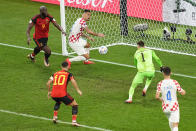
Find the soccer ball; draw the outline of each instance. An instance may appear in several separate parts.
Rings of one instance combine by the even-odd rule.
[[[99,47],[99,53],[101,54],[105,54],[109,51],[108,50],[106,46],[103,46]]]

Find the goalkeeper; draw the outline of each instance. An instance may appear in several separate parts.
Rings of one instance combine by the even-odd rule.
[[[144,47],[144,43],[143,41],[139,41],[137,44],[137,46],[138,50],[135,52],[134,57],[134,63],[138,71],[134,79],[133,78],[132,84],[129,91],[129,98],[124,102],[128,103],[132,103],[132,99],[134,92],[135,88],[140,84],[143,83],[144,78],[147,78],[145,86],[143,90],[143,96],[147,95],[146,94],[146,92],[152,81],[152,79],[155,75],[155,70],[153,62],[152,58],[153,59],[158,63],[162,70],[162,64],[161,60],[157,56],[153,50],[148,49]]]

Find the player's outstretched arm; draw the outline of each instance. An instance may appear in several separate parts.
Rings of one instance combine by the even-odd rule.
[[[92,35],[100,37],[104,37],[105,35],[101,33],[96,33],[91,30],[87,27],[85,29],[87,33]]]
[[[91,37],[83,33],[82,36],[83,37],[84,37],[92,41],[93,41],[95,40]]]
[[[50,90],[50,86],[52,82],[52,80],[50,78],[46,84],[48,88],[48,100],[50,97],[51,91]]]
[[[186,93],[186,91],[182,89],[180,93],[181,95],[185,95]]]
[[[134,54],[134,64],[137,68],[137,60]]]
[[[177,90],[181,95],[185,95],[186,93],[186,91],[181,88],[180,84],[176,81],[175,82],[175,83]]]
[[[81,94],[82,96],[82,93],[77,84],[77,83],[74,78],[70,80],[72,81],[71,82],[74,87],[80,96]]]
[[[53,25],[60,31],[62,32],[62,34],[66,35],[66,33],[60,25],[55,22],[57,21],[52,21]]]
[[[152,56],[153,58],[159,65],[161,68],[163,66],[162,62],[158,56],[156,55],[154,51],[152,51]]]
[[[30,36],[30,32],[32,28],[34,25],[32,21],[30,21],[28,25],[27,32],[26,30],[27,40],[27,44],[29,45],[31,40]]]

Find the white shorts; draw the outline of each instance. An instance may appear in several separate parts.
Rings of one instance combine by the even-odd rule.
[[[77,53],[78,55],[82,55],[87,53],[84,47],[87,45],[87,41],[83,38],[79,38],[79,40],[73,43],[69,42],[69,46],[71,47],[73,51]]]
[[[179,123],[180,116],[179,109],[178,111],[166,112],[164,112],[167,117],[169,121],[170,122],[175,123]]]

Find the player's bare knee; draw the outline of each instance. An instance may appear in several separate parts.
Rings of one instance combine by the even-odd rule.
[[[90,59],[89,54],[84,54],[83,56],[87,59],[89,59],[89,57]]]
[[[88,42],[85,47],[86,48],[90,48],[90,44]]]
[[[173,123],[173,127],[178,127],[178,123]]]

